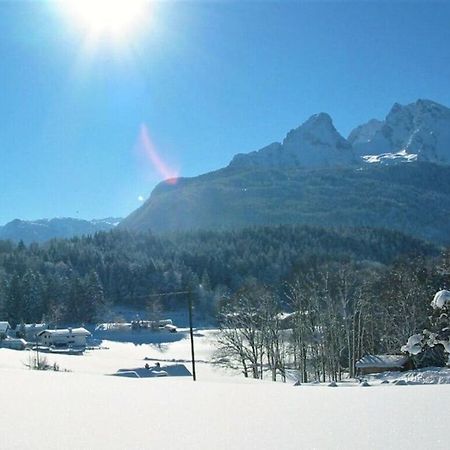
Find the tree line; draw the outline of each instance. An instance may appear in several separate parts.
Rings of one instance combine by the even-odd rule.
[[[439,248],[397,232],[367,228],[347,229],[325,229],[316,227],[288,225],[290,226],[256,227],[233,231],[202,231],[157,235],[116,230],[73,239],[57,239],[41,245],[0,241],[0,320],[8,320],[13,325],[22,321],[31,322],[81,323],[101,320],[114,305],[126,305],[144,309],[151,306],[156,294],[184,291],[195,291],[196,314],[215,317],[223,301],[250,283],[270,287],[286,304],[285,284],[301,274],[310,273],[311,269],[333,264],[337,267],[354,262],[369,266],[387,267],[402,255],[418,256],[434,259],[439,253]],[[166,295],[164,299],[164,309],[174,309],[185,303],[182,295]]]

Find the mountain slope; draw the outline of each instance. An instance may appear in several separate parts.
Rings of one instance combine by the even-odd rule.
[[[159,184],[146,203],[118,226],[140,231],[150,229],[158,231],[197,229],[225,229],[250,225],[294,223],[328,226],[368,226],[389,228],[439,242],[450,242],[450,167],[421,163],[387,166],[367,166],[364,170],[351,168],[307,170],[299,169],[256,169],[243,171],[230,168],[191,179],[181,179],[177,185]]]
[[[323,113],[313,116],[298,128],[289,132],[282,143],[274,143],[256,152],[236,155],[227,168],[189,179],[179,179],[176,184],[159,183],[145,203],[122,222],[124,228],[159,231],[197,229],[223,229],[253,225],[296,223],[326,226],[372,226],[389,228],[439,242],[450,242],[450,109],[429,100],[420,100],[407,106],[394,105],[384,121],[373,120],[354,129],[345,140],[334,127],[330,117]]]

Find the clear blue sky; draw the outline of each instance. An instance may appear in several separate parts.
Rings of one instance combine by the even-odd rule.
[[[1,2],[0,7],[0,169],[0,225],[15,218],[28,219],[61,216],[88,218],[126,215],[140,205],[139,196],[147,197],[162,177],[137,146],[141,124],[146,124],[156,152],[168,168],[176,168],[182,176],[193,176],[225,166],[235,153],[255,150],[271,142],[282,140],[288,130],[297,126],[314,113],[326,111],[333,117],[336,128],[345,136],[355,126],[374,117],[383,118],[394,102],[407,103],[420,98],[429,98],[450,106],[450,2],[313,1],[309,2],[165,2],[152,5],[152,22],[119,48],[106,38],[89,53],[85,47],[85,36],[79,24],[72,23],[50,2]]]

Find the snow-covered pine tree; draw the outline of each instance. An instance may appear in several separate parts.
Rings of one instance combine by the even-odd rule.
[[[424,329],[421,333],[410,336],[406,344],[400,349],[404,352],[410,354],[414,358],[417,367],[439,366],[443,366],[450,363],[450,322],[449,318],[450,308],[450,291],[446,290],[440,290],[435,295],[431,303],[432,313],[429,318],[430,324],[430,329]]]

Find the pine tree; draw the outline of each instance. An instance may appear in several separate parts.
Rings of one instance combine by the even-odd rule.
[[[43,287],[40,275],[29,269],[22,278],[22,287],[24,311],[24,320],[29,323],[33,322],[35,323],[40,321],[44,313],[43,304]]]
[[[431,304],[433,310],[432,314],[429,318],[429,328],[423,330],[422,333],[410,336],[407,343],[402,347],[402,351],[414,356],[417,367],[438,366],[444,366],[449,361],[450,353],[450,321],[449,317],[450,309],[450,291],[442,290],[436,293]]]
[[[84,301],[81,307],[82,311],[83,320],[92,323],[96,321],[99,315],[105,307],[105,301],[103,287],[97,272],[91,271],[85,280],[85,292],[83,298]]]
[[[6,300],[6,311],[8,320],[10,324],[13,328],[23,319],[24,315],[23,299],[23,295],[21,283],[21,279],[19,275],[15,275],[10,282]]]

